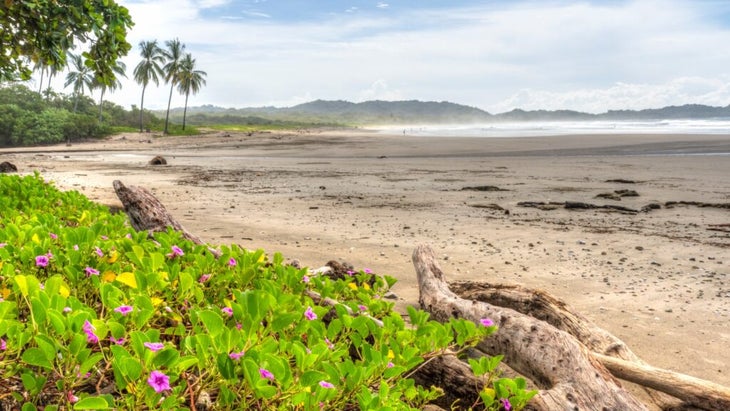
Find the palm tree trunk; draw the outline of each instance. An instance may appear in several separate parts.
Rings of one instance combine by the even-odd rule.
[[[184,132],[185,128],[186,122],[186,117],[187,105],[188,101],[189,93],[186,93],[185,98],[184,113],[183,118],[183,122],[182,129]]]
[[[79,96],[77,92],[74,99],[73,113],[76,113],[77,109],[78,102]]]
[[[102,116],[103,108],[103,97],[105,93],[105,87],[102,87],[101,92],[99,106],[99,122],[101,123],[103,120]]]
[[[54,73],[51,71],[49,74],[48,79],[46,93],[46,100],[48,101],[50,98],[51,87],[51,83]]]
[[[164,134],[168,134],[169,113],[170,111],[171,100],[173,92],[173,88],[175,84],[174,78],[171,82],[170,94],[169,95],[168,104],[165,122]]]
[[[143,84],[142,96],[141,97],[140,112],[139,117],[140,133],[144,132],[143,131],[143,113],[144,101],[144,97],[146,86],[146,84]]]
[[[40,96],[42,92],[42,87],[43,79],[45,71],[45,68],[41,68],[41,75],[39,85],[39,90],[38,92]]]

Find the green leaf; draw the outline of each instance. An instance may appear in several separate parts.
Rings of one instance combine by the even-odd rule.
[[[224,323],[222,317],[217,313],[213,311],[209,310],[203,310],[198,313],[198,316],[207,330],[211,337],[215,338],[222,333],[224,327]]]
[[[44,368],[48,369],[52,369],[52,364],[41,349],[36,347],[33,347],[26,349],[21,358],[23,362],[27,364]]]
[[[111,407],[104,398],[100,397],[86,397],[81,399],[74,405],[73,410],[93,410],[110,409]]]

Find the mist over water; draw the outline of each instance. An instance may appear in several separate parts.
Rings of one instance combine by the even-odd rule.
[[[730,117],[721,119],[697,120],[648,120],[626,121],[557,121],[535,122],[507,122],[479,124],[408,125],[400,125],[373,127],[378,132],[390,134],[401,134],[415,136],[489,137],[525,137],[584,134],[730,134]]]

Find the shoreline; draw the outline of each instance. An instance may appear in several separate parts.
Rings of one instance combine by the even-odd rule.
[[[625,342],[647,363],[730,386],[730,332],[730,233],[710,229],[730,222],[730,209],[683,204],[667,207],[668,202],[681,201],[715,205],[729,203],[730,135],[605,135],[501,138],[405,137],[350,130],[321,132],[237,134],[155,138],[150,135],[130,133],[98,142],[28,149],[0,149],[0,161],[11,161],[25,174],[36,171],[62,189],[76,189],[94,201],[118,206],[111,183],[114,179],[149,188],[187,229],[213,244],[238,243],[244,247],[282,253],[285,258],[315,269],[334,259],[396,277],[397,307],[418,303],[410,255],[416,244],[431,243],[449,280],[465,279],[518,284],[550,292]],[[542,209],[520,206],[524,202],[564,202],[568,201],[639,209],[650,203],[661,207],[644,213],[623,213],[602,209]],[[638,194],[611,200],[596,195],[631,189]],[[154,167],[145,163],[157,154],[166,158],[169,165]],[[692,155],[702,149],[716,154]]]

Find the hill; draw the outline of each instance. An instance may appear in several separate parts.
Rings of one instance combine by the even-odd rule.
[[[387,101],[377,100],[358,103],[341,100],[317,100],[293,106],[283,108],[273,107],[225,108],[209,105],[188,108],[188,121],[192,124],[216,122],[231,124],[261,124],[284,123],[304,125],[351,125],[408,124],[484,123],[503,121],[575,121],[598,120],[650,120],[730,118],[730,106],[720,107],[692,104],[655,109],[633,110],[611,110],[604,113],[595,114],[569,110],[534,110],[530,111],[518,109],[503,113],[493,114],[478,108],[444,101],[440,102],[411,100],[407,101]],[[182,108],[171,109],[172,118],[182,116]]]

